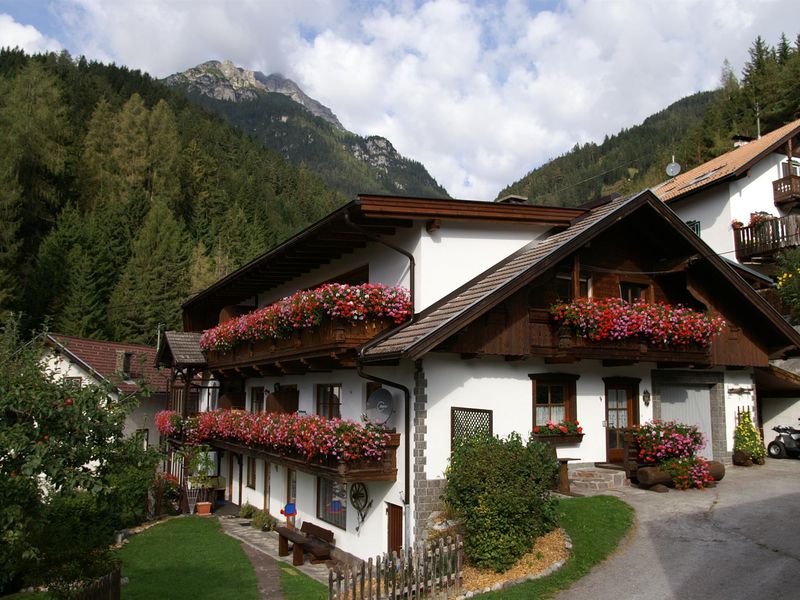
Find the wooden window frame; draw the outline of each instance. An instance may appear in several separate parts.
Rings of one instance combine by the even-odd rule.
[[[246,485],[248,489],[256,490],[257,480],[257,463],[256,458],[251,456],[247,456],[247,478]]]
[[[558,272],[555,277],[556,283],[555,287],[558,291],[558,281],[566,281],[570,291],[569,293],[569,297],[561,297],[557,292],[558,298],[562,301],[570,302],[579,297],[586,297],[588,298],[592,296],[592,280],[590,275],[585,273],[580,273],[577,279],[578,289],[576,293],[575,287],[576,281],[571,272]],[[580,289],[584,281],[586,285],[586,294],[583,296]]]
[[[576,383],[580,376],[576,374],[562,373],[539,373],[528,375],[532,382],[532,427],[536,427],[537,390],[539,385],[563,385],[565,389],[564,400],[564,419],[571,420],[577,420],[577,387]]]
[[[320,477],[317,477],[317,491],[316,514],[317,518],[329,524],[346,531],[347,529],[347,519],[348,493],[347,484],[338,482]],[[345,493],[342,501],[344,508],[341,521],[335,521],[330,518],[323,509],[323,504],[329,503],[332,499],[333,485],[345,485]],[[323,481],[329,484],[328,490],[330,491],[330,497],[322,498],[322,485]]]
[[[316,414],[329,418],[341,418],[342,390],[342,383],[330,383],[328,384],[316,384],[316,396],[315,400],[316,410]],[[338,402],[334,403],[329,401],[322,402],[323,393],[332,395],[334,388],[338,388]],[[334,411],[334,406],[336,410]]]
[[[625,301],[629,301],[629,299],[623,295],[623,287],[625,286],[631,288],[636,287],[640,288],[641,295],[637,298],[648,302],[652,302],[651,294],[652,290],[652,286],[650,282],[630,280],[619,280],[619,297]]]
[[[70,386],[79,389],[82,387],[83,377],[79,376],[70,376],[65,378],[64,376],[63,381],[66,386]]]

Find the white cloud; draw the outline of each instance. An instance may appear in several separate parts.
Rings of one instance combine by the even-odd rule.
[[[634,124],[685,95],[716,86],[724,58],[739,72],[747,57],[747,49],[757,34],[774,45],[786,22],[786,3],[779,0],[568,0],[553,2],[454,0],[387,0],[376,2],[360,0],[265,2],[258,0],[227,0],[109,2],[105,0],[54,0],[49,4],[62,21],[71,52],[143,69],[161,77],[211,59],[230,59],[242,66],[267,72],[280,71],[294,79],[312,96],[331,107],[346,127],[359,133],[385,135],[405,155],[420,161],[453,196],[486,199],[536,166],[580,142],[595,141]]]
[[[44,35],[31,25],[26,25],[16,22],[11,15],[0,13],[0,47],[4,47],[13,48],[18,47],[29,53],[36,53],[52,51],[58,51],[63,47],[58,41]]]

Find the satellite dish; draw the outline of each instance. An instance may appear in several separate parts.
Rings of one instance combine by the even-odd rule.
[[[366,415],[368,420],[381,425],[385,425],[391,417],[394,412],[394,399],[390,391],[384,388],[379,388],[371,393],[366,402]]]
[[[666,170],[667,176],[674,177],[681,172],[681,167],[679,163],[675,162],[673,154],[672,162],[667,165]]]

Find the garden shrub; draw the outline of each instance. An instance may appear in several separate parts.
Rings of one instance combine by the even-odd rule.
[[[239,517],[247,519],[252,518],[258,509],[252,505],[247,502],[240,506]]]
[[[266,511],[259,510],[255,510],[252,515],[251,522],[251,527],[263,531],[273,531],[277,525],[277,520]]]
[[[152,489],[154,504],[154,514],[157,517],[163,514],[174,515],[180,512],[181,489],[179,481],[175,475],[159,472],[154,479],[152,483]]]
[[[109,485],[108,502],[116,517],[116,528],[121,529],[141,524],[147,518],[148,506],[148,492],[152,484],[159,459],[159,455],[155,450],[143,448],[140,438],[135,437],[123,441],[117,450],[110,454],[106,467]]]
[[[506,438],[479,436],[466,439],[454,448],[446,474],[447,483],[442,497],[448,508],[459,519],[464,535],[464,550],[467,560],[477,567],[502,572],[512,567],[517,560],[531,549],[536,539],[554,528],[556,516],[555,503],[549,493],[559,468],[549,445],[538,442],[532,437],[525,444],[519,434],[513,433]]]
[[[734,433],[734,451],[740,451],[755,462],[761,462],[766,456],[766,452],[763,441],[759,432],[754,425],[749,410],[740,414],[739,421]]]

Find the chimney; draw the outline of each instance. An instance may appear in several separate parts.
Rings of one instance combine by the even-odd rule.
[[[123,379],[129,379],[131,374],[131,360],[132,352],[121,350],[116,350],[116,373]]]

